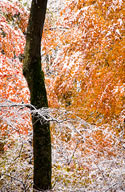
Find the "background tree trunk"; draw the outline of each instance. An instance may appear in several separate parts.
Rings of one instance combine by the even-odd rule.
[[[27,81],[29,89],[30,89],[30,94],[31,104],[35,106],[37,108],[48,107],[48,104],[46,91],[44,81],[44,74],[41,67],[41,41],[44,23],[45,17],[46,12],[47,0],[33,0],[32,2],[30,16],[27,30],[26,43],[24,55],[23,72],[24,75]],[[50,135],[49,122],[47,122],[43,119],[39,118],[37,114],[32,116],[33,132],[33,144],[34,166],[34,180],[33,178],[34,186],[34,192],[36,188],[38,190],[43,190],[50,189],[51,187],[51,139]]]

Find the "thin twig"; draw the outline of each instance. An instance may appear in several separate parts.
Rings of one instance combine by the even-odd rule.
[[[71,157],[70,158],[69,162],[68,163],[69,166],[72,160],[72,158],[73,158],[77,148],[80,141],[77,140],[77,142],[74,150]]]

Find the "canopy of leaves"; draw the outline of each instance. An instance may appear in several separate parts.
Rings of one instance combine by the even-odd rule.
[[[22,62],[21,62],[23,55],[24,50],[25,40],[24,32],[26,31],[28,14],[25,12],[24,8],[21,7],[19,3],[12,3],[9,1],[0,1],[0,102],[5,102],[3,101],[9,100],[13,102],[23,102],[27,103],[29,99],[29,92],[26,83],[22,74]],[[12,112],[7,112],[6,116],[4,116],[2,111],[0,111],[0,114],[5,121],[9,121],[7,119],[12,117],[16,124],[16,114],[15,114],[11,111]],[[20,126],[19,124],[17,128],[25,132],[29,126],[24,126],[24,122],[20,122]],[[6,130],[7,126],[3,126],[3,131]]]
[[[55,97],[68,109],[74,110],[75,113],[81,117],[92,123],[111,123],[114,119],[118,121],[119,124],[122,119],[123,111],[123,90],[124,78],[123,45],[124,40],[123,31],[123,5],[122,1],[99,1],[101,0],[93,1],[88,1],[81,0],[77,1],[69,1],[67,6],[61,12],[61,14],[56,24],[56,29],[45,28],[45,37],[43,40],[44,48],[43,50],[49,55],[51,66],[49,65],[51,72],[51,82],[49,82],[54,88]],[[54,57],[53,52],[56,52],[56,57]]]

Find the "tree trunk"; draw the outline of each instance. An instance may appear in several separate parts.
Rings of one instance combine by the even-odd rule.
[[[44,74],[41,67],[41,41],[44,23],[45,17],[46,12],[47,0],[32,0],[32,2],[30,16],[27,30],[26,43],[24,54],[23,73],[27,81],[30,92],[30,94],[31,104],[35,106],[37,108],[48,107],[47,95],[46,92],[44,80]],[[50,131],[49,122],[47,122],[43,119],[39,118],[37,114],[32,116],[33,132],[33,144],[34,166],[33,180],[34,184],[34,192],[37,188],[37,190],[42,190],[51,189],[51,142]]]

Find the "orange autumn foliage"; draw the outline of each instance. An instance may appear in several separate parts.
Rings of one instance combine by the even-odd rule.
[[[99,158],[102,156],[106,157],[116,156],[117,152],[114,148],[114,140],[112,134],[116,135],[119,139],[119,135],[124,131],[124,107],[123,103],[124,95],[124,81],[125,77],[124,62],[124,52],[123,48],[124,44],[123,20],[124,22],[123,13],[123,2],[119,1],[107,0],[103,1],[99,0],[94,1],[88,0],[80,0],[78,1],[67,1],[67,6],[62,10],[57,22],[55,28],[50,27],[50,24],[45,26],[43,44],[43,50],[50,59],[49,62],[44,62],[44,69],[49,68],[50,73],[48,77],[46,72],[46,82],[48,78],[50,83],[46,83],[49,101],[50,107],[63,107],[67,110],[72,112],[70,118],[74,120],[77,116],[93,125],[100,126],[99,130],[96,130],[86,137],[85,148],[82,142],[79,145],[79,149],[83,156],[94,154]],[[63,134],[61,138],[64,141],[70,142],[69,137]],[[121,150],[121,146],[119,145],[119,151]],[[108,129],[107,133],[105,134],[106,129]],[[75,129],[78,129],[77,124]]]
[[[71,118],[75,119],[76,115],[90,123],[99,126],[107,123],[118,133],[116,128],[120,124],[122,128],[123,114],[123,87],[124,77],[123,54],[123,13],[123,4],[119,2],[114,4],[114,1],[67,1],[67,6],[62,10],[54,29],[48,17],[46,21],[42,44],[45,57],[46,53],[50,58],[49,65],[46,61],[43,65],[45,72],[45,76],[48,98],[50,107],[56,108],[63,107],[67,110],[72,111]],[[19,59],[24,50],[25,38],[23,33],[26,30],[28,14],[20,6],[16,4],[0,2],[3,10],[6,14],[1,17],[1,31],[0,35],[1,43],[1,56],[2,66],[0,75],[2,80],[1,83],[1,101],[10,100],[14,102],[23,102],[27,103],[29,100],[29,93],[22,74],[22,64]],[[47,68],[50,72],[49,76],[47,73]]]
[[[57,101],[67,109],[72,111],[80,117],[92,123],[96,123],[98,125],[105,123],[110,123],[115,119],[119,124],[123,118],[123,95],[124,75],[125,77],[123,58],[124,60],[123,47],[124,43],[123,28],[123,5],[122,1],[104,0],[106,1],[95,0],[97,1],[87,0],[81,0],[77,1],[67,1],[67,6],[61,11],[61,15],[58,20],[56,26],[57,26],[55,30],[45,29],[43,42],[44,46],[43,50],[51,57],[50,63],[51,61],[50,69],[52,69],[52,73],[50,76],[51,81],[49,86],[53,85],[53,92],[58,100]],[[54,51],[58,53],[55,59],[52,54],[52,53]],[[49,100],[51,105],[51,97]]]
[[[22,102],[27,103],[29,100],[29,92],[25,81],[22,72],[22,62],[20,61],[20,57],[21,57],[24,51],[25,39],[24,33],[26,29],[27,25],[27,21],[28,15],[25,11],[20,5],[20,4],[16,2],[14,4],[9,1],[8,2],[0,1],[1,12],[0,13],[0,103],[5,102],[12,101],[10,102],[20,103]],[[12,117],[13,127],[15,124],[15,129],[16,131],[16,127],[20,132],[24,133],[28,131],[29,125],[29,121],[26,127],[24,125],[23,121],[19,123],[18,122],[16,115],[10,110],[1,109],[0,112],[2,119],[4,119],[4,123],[1,123],[1,133],[5,134],[7,130],[7,120],[10,122],[8,119]],[[21,119],[24,119],[24,115],[22,115]],[[9,131],[13,128],[9,125],[10,126]]]

